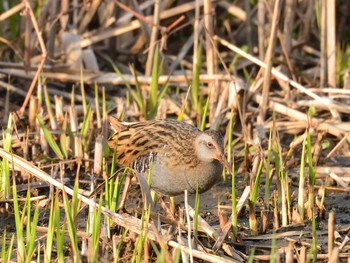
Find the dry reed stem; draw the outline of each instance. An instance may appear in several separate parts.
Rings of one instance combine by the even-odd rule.
[[[295,254],[293,257],[294,260],[298,260],[296,262],[304,263],[307,262],[311,262],[313,259],[311,254],[311,256],[307,255],[307,252],[305,247],[302,247],[298,258]],[[335,258],[333,262],[339,262],[339,259],[343,259],[345,260],[349,258],[350,257],[350,253],[339,253],[339,249],[337,248],[335,248]],[[254,258],[254,260],[259,261],[270,261],[272,256],[268,255],[255,255]],[[321,253],[317,254],[315,259],[322,261],[328,260],[328,254],[319,254]]]
[[[271,19],[271,30],[270,35],[269,42],[265,58],[266,68],[264,68],[264,72],[262,94],[262,99],[260,103],[260,108],[259,115],[257,119],[258,125],[263,125],[267,109],[269,94],[271,79],[272,67],[274,52],[276,44],[277,27],[279,20],[280,12],[281,14],[280,0],[276,0],[274,3],[274,8],[273,15]],[[267,3],[266,1],[266,5],[270,5]]]
[[[101,1],[102,0],[96,0],[90,2],[88,7],[84,8],[88,11],[85,12],[85,14],[79,24],[78,31],[79,34],[82,34],[86,30],[89,23],[90,23],[98,9],[100,5]]]
[[[333,249],[331,257],[329,258],[329,262],[331,263],[335,263],[339,262],[339,258],[340,254],[339,252],[340,252],[338,247],[334,247],[334,249]],[[348,259],[349,261],[349,258]]]
[[[269,105],[270,109],[279,113],[287,116],[293,119],[303,121],[305,122],[305,127],[307,127],[309,122],[310,122],[311,127],[315,128],[319,131],[324,131],[335,136],[342,139],[346,132],[346,130],[345,130],[340,127],[338,129],[337,125],[331,123],[327,123],[322,120],[323,119],[313,118],[309,118],[306,114],[288,107],[279,103],[271,101],[270,100]],[[261,99],[261,95],[259,94],[254,94],[253,99],[257,101],[259,103]],[[349,139],[346,135],[348,141],[350,142],[350,137]]]
[[[345,189],[348,189],[346,190],[350,191],[350,188],[348,183],[347,183],[335,173],[330,169],[328,170],[330,178],[332,178],[337,184]]]
[[[350,240],[350,238],[347,236],[345,236],[343,241],[339,247],[340,252],[344,247],[346,244],[347,246],[347,244]]]
[[[103,140],[104,142],[103,136],[99,135],[98,135],[95,142],[94,153],[94,166],[93,168],[94,174],[100,175],[102,171],[102,167],[103,151],[103,145],[104,147]]]
[[[334,0],[326,0],[326,5],[327,7],[326,12],[327,28],[326,26],[327,33],[327,59],[328,85],[331,87],[335,88],[336,86],[336,1]]]
[[[192,68],[195,69],[197,64],[199,44],[199,36],[202,29],[202,25],[200,22],[200,1],[194,1],[195,6],[194,7],[194,13],[193,32],[193,49],[192,56],[193,54],[192,61]]]
[[[204,260],[205,262],[222,263],[236,262],[236,261],[228,259],[228,258],[215,255],[201,251],[200,251],[196,249],[192,249],[191,252],[193,256],[193,257]],[[184,253],[188,254],[190,253],[190,249],[186,246],[179,244],[179,243],[172,240],[171,239],[168,243],[169,246],[180,250],[186,252]]]
[[[293,263],[293,256],[294,242],[289,242],[286,253],[286,263]]]
[[[217,5],[225,9],[228,13],[237,18],[243,22],[244,22],[247,20],[247,16],[246,11],[238,6],[232,4],[226,1],[220,1],[216,3],[218,4]]]
[[[300,248],[299,261],[301,263],[305,263],[306,261],[306,252],[307,254],[306,248],[307,247],[303,246]]]
[[[40,233],[48,233],[52,230],[49,230],[47,227],[37,226],[36,227],[36,231]],[[81,231],[77,231],[77,237],[85,239],[83,238],[89,238],[90,235],[85,232]],[[69,231],[67,230],[66,229],[64,233],[67,237],[69,235]]]
[[[219,235],[219,233],[211,226],[199,215],[198,216],[198,224],[199,230],[200,230],[204,232],[210,237],[214,239],[216,239]],[[190,217],[193,218],[194,218],[195,214],[195,212],[193,208],[189,205],[188,206],[188,212]]]
[[[0,15],[0,22],[4,21],[15,14],[21,11],[22,11],[25,6],[25,2],[23,0],[22,2],[16,5],[10,9],[6,11],[1,14]]]
[[[119,7],[134,15],[140,20],[134,20],[123,26],[119,26],[104,30],[96,34],[92,35],[86,34],[83,39],[80,43],[81,49],[91,45],[104,40],[121,35],[126,33],[140,28],[141,26],[141,21],[142,21],[150,26],[152,25],[158,28],[162,32],[166,32],[166,28],[152,22],[149,17],[145,17],[134,11],[128,7],[118,1],[116,1]],[[160,14],[160,20],[161,20],[173,17],[192,10],[195,5],[194,1],[189,3],[186,3],[167,10],[162,11]],[[199,4],[202,5],[202,3]]]
[[[280,72],[276,69],[272,68],[271,72],[275,77],[279,78],[284,81],[288,82],[291,85],[296,88],[301,92],[306,94],[312,98],[318,101],[331,108],[333,105],[333,101],[328,98],[319,96],[313,92],[312,92],[300,84],[294,81],[289,78],[284,74]],[[266,63],[263,62],[253,56],[250,55],[243,51],[239,48],[225,40],[217,36],[214,36],[213,39],[218,41],[223,45],[242,56],[263,68],[266,69],[267,67]]]
[[[216,66],[215,49],[214,44],[212,40],[212,36],[214,35],[214,25],[212,5],[211,0],[203,0],[204,6],[204,16],[205,48],[206,52],[205,53],[207,72],[208,75],[212,75],[216,73]],[[217,105],[220,91],[220,86],[218,85],[218,81],[213,81],[208,83],[209,93],[209,121],[213,120],[216,116],[215,115],[215,109]]]
[[[29,198],[30,202],[43,200],[47,199],[47,196],[45,195],[40,195],[42,196],[31,197]],[[11,203],[15,202],[14,201],[14,199],[10,198],[9,199],[5,198],[0,200],[0,204]],[[17,200],[19,202],[27,202],[28,198],[26,197],[27,198],[21,197],[23,198],[18,197]],[[26,187],[26,191],[28,189],[27,185]]]
[[[335,219],[335,215],[333,211],[332,210],[329,214],[328,225],[328,252],[329,260],[331,260],[333,248],[334,246],[334,231]]]
[[[119,1],[118,0],[114,0],[117,5],[122,9],[131,14],[132,14],[141,21],[145,22],[148,26],[157,27],[160,29],[158,30],[163,30],[165,29],[158,24],[159,23],[154,23],[154,21],[151,21],[149,18],[145,17],[127,6]],[[159,9],[159,4],[158,7]],[[156,15],[157,17],[157,14]]]
[[[30,19],[31,22],[35,30],[41,50],[41,60],[37,70],[33,78],[30,86],[24,101],[19,112],[20,112],[20,115],[23,115],[26,107],[32,94],[38,79],[40,72],[41,72],[47,57],[47,51],[42,37],[37,24],[34,14],[28,1],[29,0],[23,0],[25,5],[24,12],[25,13],[29,15]]]
[[[224,243],[222,246],[222,250],[226,252],[225,253],[231,257],[237,262],[246,262],[248,258],[248,256],[244,254],[240,251],[234,248],[235,247],[228,244]]]
[[[350,136],[350,133],[347,133],[333,148],[327,155],[326,158],[330,158],[334,154],[343,146],[344,146],[347,141],[349,136]]]
[[[82,79],[85,84],[90,84],[105,85],[109,84],[114,85],[121,85],[125,84],[125,82],[131,85],[136,85],[136,80],[134,76],[129,74],[124,74],[122,79],[116,73],[98,72],[100,73],[84,72],[84,76],[82,76]],[[74,72],[69,73],[63,72],[43,72],[42,74],[46,79],[63,82],[80,82],[81,78],[79,73],[74,74]],[[188,88],[187,80],[192,80],[192,76],[176,75],[169,76],[161,75],[158,81],[159,84],[164,84],[168,81],[170,83],[182,84],[182,86]],[[32,79],[35,73],[32,70],[27,73],[23,70],[13,69],[0,68],[0,73],[2,73],[27,79]],[[216,79],[220,79],[222,81],[232,81],[234,77],[224,74],[217,74],[213,75],[201,74],[199,78],[201,82],[207,83],[212,81]],[[149,76],[142,76],[137,77],[138,82],[143,85],[151,84],[152,78]]]

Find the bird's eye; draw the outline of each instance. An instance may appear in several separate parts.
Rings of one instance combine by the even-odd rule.
[[[210,149],[214,147],[212,146],[214,146],[212,142],[207,142],[208,149],[209,147]]]

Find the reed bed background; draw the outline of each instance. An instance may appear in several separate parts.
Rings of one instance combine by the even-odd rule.
[[[11,1],[3,0],[0,5],[0,122],[2,129],[0,144],[0,252],[0,260],[8,262],[50,261],[123,262],[237,262],[268,261],[272,262],[349,261],[349,214],[350,73],[350,4],[346,1],[317,0],[195,1],[57,1]],[[232,176],[223,173],[223,182],[205,197],[214,205],[210,209],[203,205],[203,196],[182,197],[182,201],[169,199],[169,205],[175,214],[174,218],[166,217],[163,210],[149,205],[154,197],[147,187],[141,184],[146,200],[128,213],[118,211],[118,203],[128,169],[119,170],[106,142],[110,134],[108,118],[112,113],[129,122],[158,118],[176,118],[193,124],[201,129],[216,128],[224,134],[227,157],[234,171]],[[217,198],[213,191],[221,191],[226,198]]]

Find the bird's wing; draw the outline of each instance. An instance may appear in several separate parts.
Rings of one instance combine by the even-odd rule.
[[[147,159],[149,159],[150,154],[156,155],[161,154],[165,156],[173,155],[177,155],[181,156],[184,150],[193,148],[190,145],[193,140],[193,137],[200,131],[191,125],[173,120],[158,120],[134,123],[129,123],[121,122],[115,118],[110,118],[111,124],[116,133],[110,138],[108,143],[110,148],[114,149],[117,148],[117,159],[119,163],[125,166],[129,166],[139,158],[142,158],[142,162]]]

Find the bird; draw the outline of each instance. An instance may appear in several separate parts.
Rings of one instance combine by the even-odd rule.
[[[112,150],[116,151],[116,157],[117,163],[124,167],[129,167],[138,172],[147,179],[150,174],[151,178],[150,188],[163,195],[172,196],[176,196],[182,194],[186,190],[190,193],[196,193],[197,187],[200,194],[208,190],[216,183],[220,180],[224,166],[231,175],[231,170],[224,154],[223,138],[219,132],[211,130],[201,131],[196,127],[184,122],[173,119],[164,119],[136,122],[123,122],[111,115],[109,119],[111,127],[114,133],[108,140],[108,145]]]

